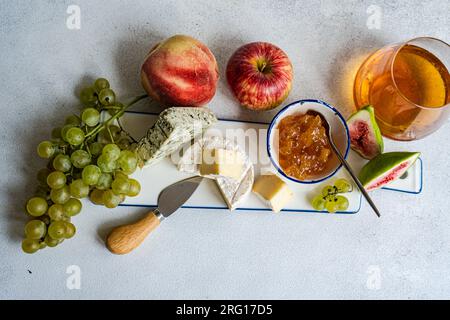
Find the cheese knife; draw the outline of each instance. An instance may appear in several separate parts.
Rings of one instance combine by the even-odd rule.
[[[168,217],[183,205],[191,196],[204,178],[200,176],[196,176],[182,180],[171,185],[162,190],[158,197],[157,208],[149,212],[141,219],[133,223],[115,227],[108,236],[106,242],[108,249],[115,254],[125,254],[130,252],[139,246],[145,239],[149,233],[156,229],[164,219]]]

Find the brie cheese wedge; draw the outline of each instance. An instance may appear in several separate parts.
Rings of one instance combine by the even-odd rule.
[[[222,137],[212,136],[208,136],[198,140],[187,149],[178,163],[178,169],[183,172],[200,175],[215,180],[218,187],[229,209],[233,210],[239,206],[245,199],[251,191],[254,179],[254,170],[253,165],[243,150],[235,143]],[[239,163],[238,166],[231,165],[234,168],[226,168],[226,161],[222,169],[205,170],[204,167],[202,171],[203,158],[205,149],[208,153],[212,150],[218,150],[213,153],[222,154],[219,156],[214,156],[215,160],[220,162],[222,156],[228,156],[234,159],[233,164]]]

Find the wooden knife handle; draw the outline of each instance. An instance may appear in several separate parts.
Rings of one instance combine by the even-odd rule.
[[[112,253],[117,254],[126,254],[130,252],[136,248],[144,241],[148,234],[159,226],[160,220],[157,215],[158,211],[151,211],[143,218],[133,223],[120,226],[114,228],[108,236],[106,240],[106,244],[108,248]]]

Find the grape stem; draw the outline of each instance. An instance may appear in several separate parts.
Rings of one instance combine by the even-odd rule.
[[[118,112],[111,117],[103,123],[100,124],[96,127],[89,133],[85,136],[86,139],[91,138],[89,137],[94,136],[98,133],[106,128],[109,124],[110,123],[116,119],[121,117],[129,107],[143,99],[148,97],[147,93],[144,95],[138,96],[136,97],[126,105]]]

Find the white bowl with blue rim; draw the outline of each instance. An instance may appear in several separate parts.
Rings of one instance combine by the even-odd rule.
[[[347,158],[350,146],[349,131],[345,120],[338,110],[324,101],[312,99],[305,99],[296,101],[288,105],[279,111],[273,119],[269,127],[267,135],[267,149],[268,155],[275,169],[284,177],[290,180],[298,183],[309,184],[318,183],[330,178],[338,172],[342,165],[332,151],[333,155],[328,164],[326,169],[312,179],[308,180],[300,180],[294,177],[287,175],[280,166],[278,156],[278,142],[278,130],[275,130],[278,126],[281,120],[287,116],[298,114],[304,114],[310,110],[320,112],[330,124],[332,138],[338,149],[345,158]]]

